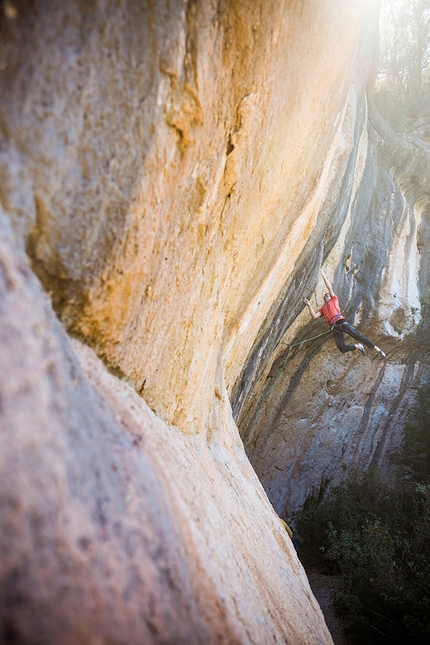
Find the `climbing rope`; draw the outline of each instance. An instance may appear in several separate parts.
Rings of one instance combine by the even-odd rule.
[[[270,388],[257,400],[256,409],[252,428],[248,436],[244,442],[245,445],[249,443],[252,439],[254,432],[256,424],[259,408],[261,402],[273,389],[281,377],[289,358],[291,352],[294,347],[301,346],[305,343],[315,340],[333,331],[335,325],[332,325],[329,330],[318,335],[304,340],[291,345],[287,344],[289,348],[284,362],[283,363],[277,378]]]

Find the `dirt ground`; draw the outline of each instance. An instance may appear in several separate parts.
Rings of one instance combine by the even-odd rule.
[[[333,606],[333,598],[340,585],[340,578],[336,576],[325,575],[321,573],[324,564],[316,562],[310,563],[303,563],[308,577],[311,588],[319,604],[324,615],[327,626],[330,632],[335,645],[352,645],[352,642],[344,631],[344,626],[341,620],[335,616]]]

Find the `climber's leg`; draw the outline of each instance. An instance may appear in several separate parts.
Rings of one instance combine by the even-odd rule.
[[[342,321],[341,326],[343,332],[345,332],[353,338],[367,346],[368,348],[373,349],[377,346],[369,339],[363,335],[348,322],[346,321]]]
[[[356,350],[356,345],[347,345],[345,342],[344,335],[341,326],[336,325],[333,331],[334,339],[339,350],[343,353]]]

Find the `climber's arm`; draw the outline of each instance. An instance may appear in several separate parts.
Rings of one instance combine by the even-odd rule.
[[[308,308],[310,314],[313,319],[316,319],[322,316],[321,311],[315,312],[310,302],[305,298],[304,297],[304,302]]]
[[[333,291],[331,282],[329,281],[324,272],[322,268],[320,271],[320,272],[326,286],[331,297],[334,297],[335,295]]]

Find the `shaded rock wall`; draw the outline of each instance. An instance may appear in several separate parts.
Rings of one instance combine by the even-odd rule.
[[[301,287],[314,285],[320,263],[332,249],[344,221],[343,187],[356,192],[354,169],[364,163],[362,126],[366,113],[363,93],[374,57],[375,3],[350,0],[264,2],[218,1],[28,2],[8,1],[0,13],[0,294],[1,550],[1,625],[3,642],[44,643],[327,643],[332,642],[296,554],[245,454],[229,405],[247,358],[268,329],[278,332],[276,313],[286,294],[294,292],[292,316],[301,298]],[[271,350],[258,373],[264,374],[275,356]],[[333,199],[340,216],[331,218]]]
[[[413,403],[417,386],[430,377],[423,353],[413,350],[401,339],[419,318],[419,296],[429,285],[427,241],[430,229],[430,148],[427,142],[412,135],[399,136],[381,119],[370,99],[368,123],[366,109],[357,113],[355,144],[349,158],[339,193],[329,197],[327,227],[310,261],[306,254],[299,260],[292,284],[276,310],[276,322],[263,331],[248,361],[233,405],[250,458],[277,512],[286,516],[300,506],[311,489],[317,489],[323,480],[339,481],[349,467],[364,469],[374,465],[388,469],[390,453],[399,443],[406,411]],[[312,302],[315,310],[322,306],[325,288],[320,277],[317,285],[317,270],[323,262],[343,306],[343,313],[389,355],[385,362],[369,349],[366,359],[356,353],[339,354],[330,333],[293,350],[286,364],[288,344],[323,334],[326,328],[321,320],[310,322],[299,296],[315,293]]]

